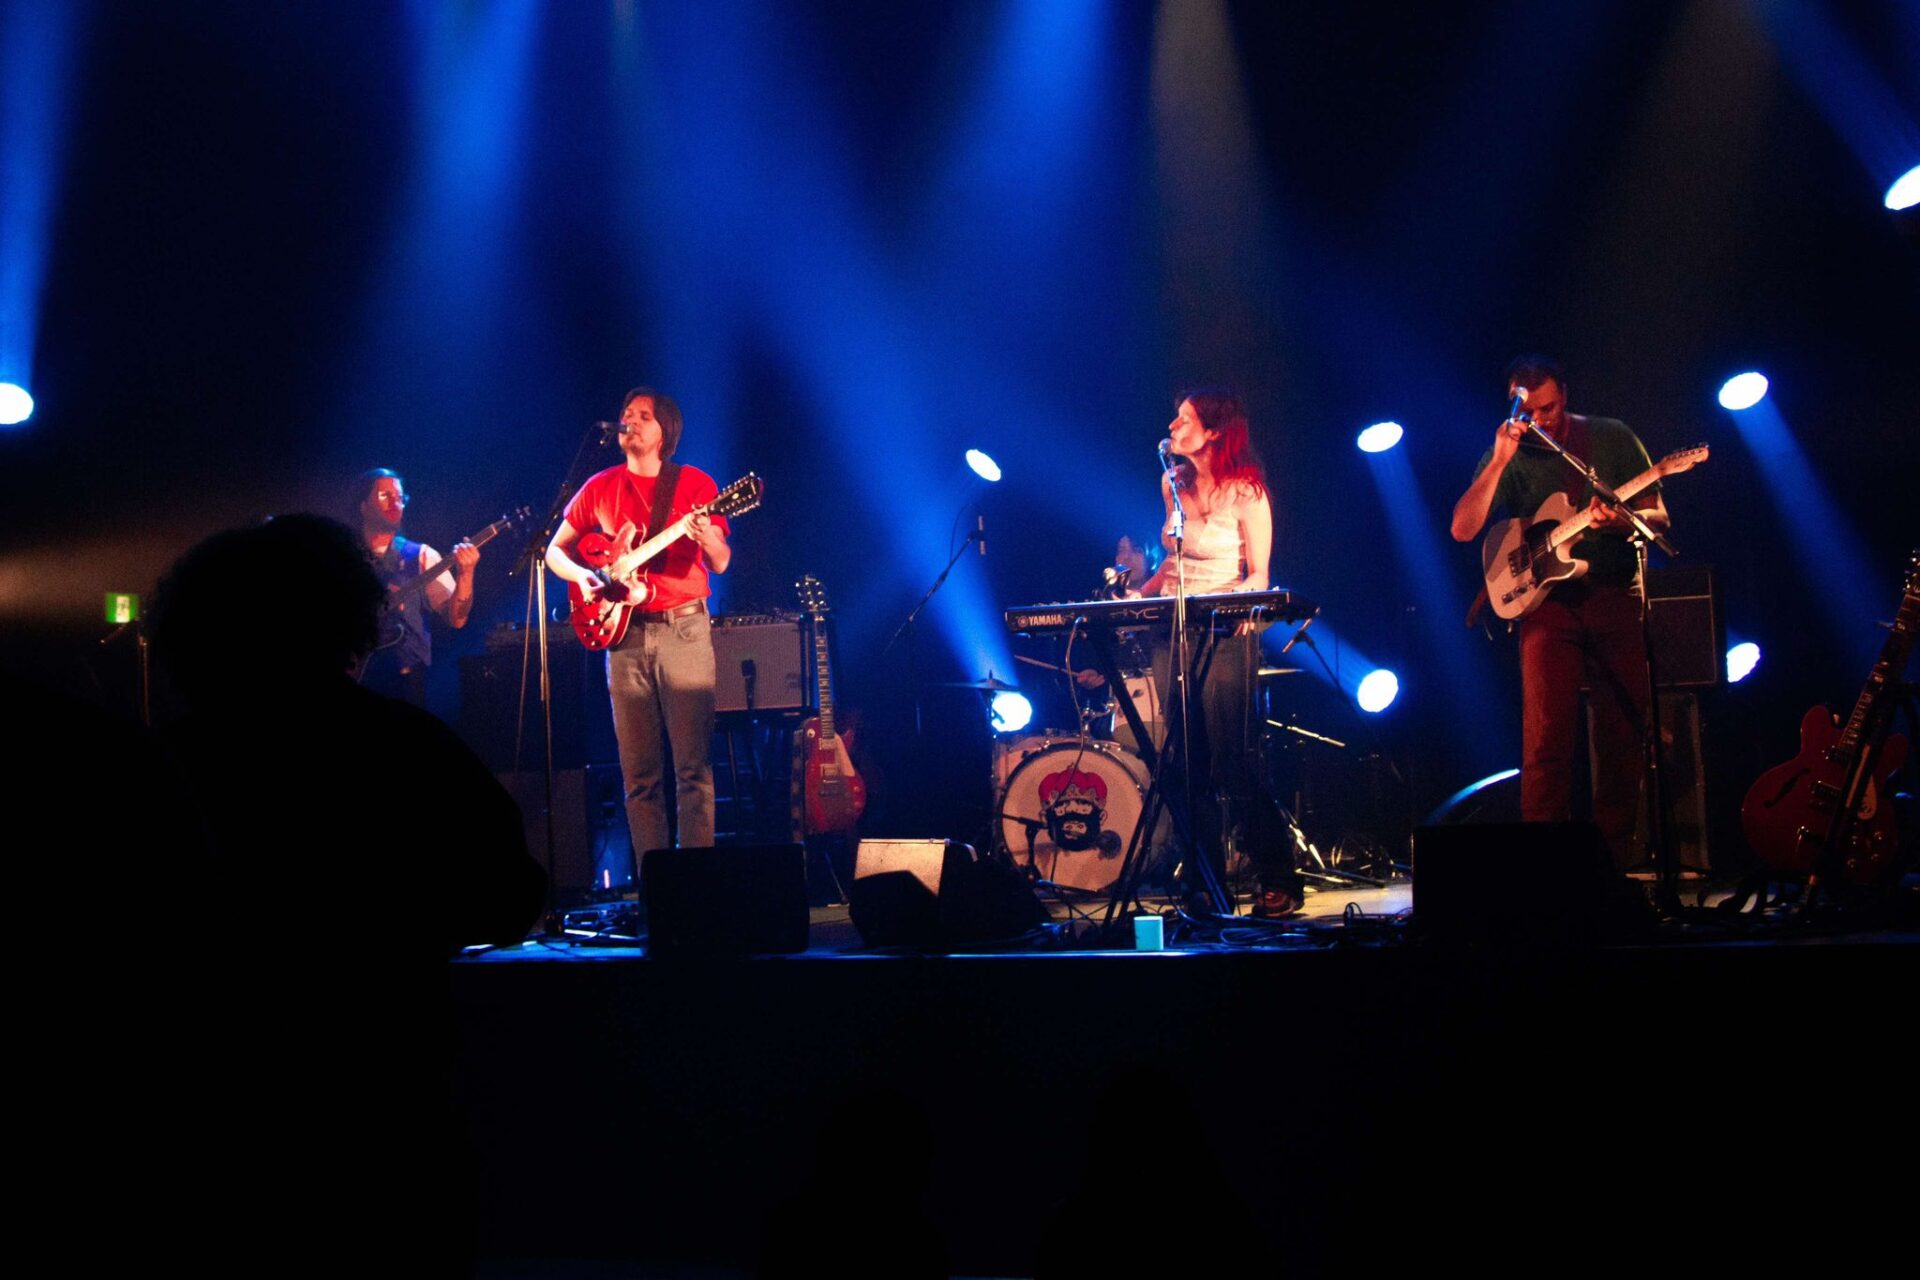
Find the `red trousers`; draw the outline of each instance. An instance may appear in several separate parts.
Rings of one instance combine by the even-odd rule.
[[[1523,691],[1522,817],[1528,821],[1566,821],[1572,817],[1572,769],[1579,727],[1580,688],[1586,686],[1593,729],[1593,818],[1607,840],[1618,868],[1628,864],[1638,816],[1644,767],[1643,743],[1648,719],[1647,669],[1641,629],[1639,595],[1629,588],[1563,583],[1519,627]]]

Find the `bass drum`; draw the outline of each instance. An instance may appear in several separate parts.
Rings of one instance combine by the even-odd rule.
[[[1042,879],[1067,887],[1096,892],[1108,890],[1118,878],[1126,849],[1143,816],[1150,775],[1141,759],[1114,743],[1068,737],[1029,739],[1014,748],[1023,753],[1007,776],[1000,796],[999,827],[1002,846],[1018,866],[1032,866]]]

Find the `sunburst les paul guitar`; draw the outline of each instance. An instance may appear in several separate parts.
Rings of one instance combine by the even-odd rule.
[[[624,638],[632,612],[653,599],[653,588],[640,573],[646,565],[687,532],[694,517],[705,514],[731,518],[759,507],[765,490],[764,482],[751,471],[721,490],[714,498],[672,521],[656,534],[640,542],[641,530],[629,523],[611,538],[597,531],[582,533],[573,550],[579,561],[595,571],[602,587],[622,591],[621,600],[599,595],[588,601],[578,583],[568,582],[572,628],[586,648],[599,651],[618,644]]]
[[[832,696],[830,658],[825,620],[829,611],[824,586],[808,574],[795,583],[800,602],[812,619],[813,651],[819,715],[802,725],[800,741],[804,750],[803,770],[804,824],[806,834],[851,833],[866,807],[866,786],[852,764],[850,731],[837,731]]]
[[[1874,884],[1886,871],[1898,845],[1894,806],[1889,801],[1890,789],[1909,749],[1904,736],[1887,732],[1898,696],[1896,689],[1920,630],[1920,553],[1911,559],[1902,602],[1880,655],[1844,725],[1822,705],[1810,708],[1801,721],[1799,753],[1794,759],[1765,772],[1750,788],[1741,809],[1743,831],[1757,856],[1773,870],[1807,878],[1823,868],[1854,885]]]
[[[1499,617],[1513,621],[1530,613],[1542,603],[1556,584],[1584,576],[1590,562],[1572,556],[1572,546],[1585,534],[1592,520],[1588,511],[1577,512],[1565,494],[1555,493],[1544,501],[1531,519],[1510,519],[1491,528],[1482,546],[1483,572],[1490,605]],[[1709,448],[1705,444],[1674,453],[1614,490],[1624,502],[1662,478],[1688,470],[1708,458]]]

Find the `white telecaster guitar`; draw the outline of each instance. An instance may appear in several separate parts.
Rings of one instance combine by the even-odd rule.
[[[1590,562],[1572,557],[1571,547],[1587,530],[1592,519],[1586,510],[1577,511],[1564,493],[1555,493],[1545,500],[1531,519],[1507,519],[1488,531],[1482,547],[1483,572],[1490,605],[1499,617],[1511,620],[1525,616],[1543,602],[1555,584],[1584,576]],[[1669,454],[1648,470],[1615,489],[1624,502],[1665,476],[1688,470],[1709,457],[1707,444]]]

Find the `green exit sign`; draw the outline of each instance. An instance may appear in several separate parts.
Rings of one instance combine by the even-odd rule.
[[[105,597],[104,615],[107,622],[111,624],[126,624],[136,621],[140,615],[140,598],[137,594],[121,593],[107,593]]]

